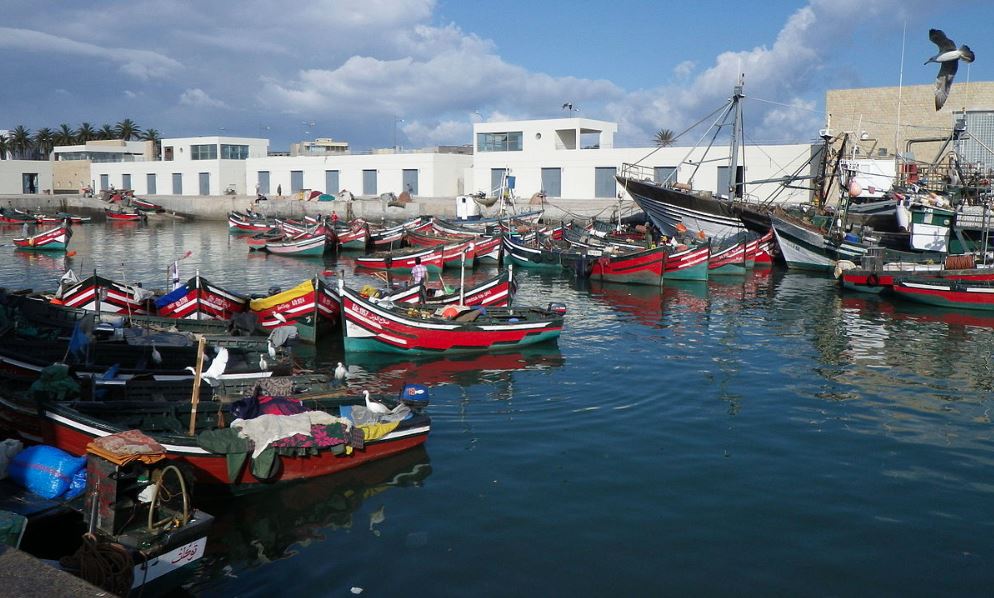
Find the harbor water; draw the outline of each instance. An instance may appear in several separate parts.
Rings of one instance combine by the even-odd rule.
[[[205,557],[183,587],[192,594],[213,596],[328,595],[510,596],[787,595],[987,595],[994,580],[994,437],[992,433],[994,316],[918,308],[883,298],[842,294],[831,277],[773,270],[699,283],[668,284],[661,289],[574,281],[571,275],[518,271],[518,305],[563,301],[569,308],[560,342],[509,354],[424,359],[344,353],[335,341],[300,353],[326,373],[342,360],[353,372],[348,382],[356,394],[422,381],[431,385],[432,432],[424,448],[331,477],[221,500],[195,496],[196,504],[216,516]],[[66,267],[152,288],[164,288],[169,263],[191,250],[180,266],[184,279],[199,270],[210,282],[245,293],[292,286],[325,269],[342,273],[356,287],[374,279],[353,273],[352,257],[296,258],[249,253],[243,237],[229,234],[224,223],[163,222],[75,225],[70,258],[12,249],[17,226],[0,230],[0,287],[51,290]],[[447,284],[458,285],[458,272],[446,272]],[[489,277],[493,268],[479,268],[472,276]]]

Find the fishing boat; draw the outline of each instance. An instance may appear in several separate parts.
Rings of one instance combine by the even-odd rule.
[[[614,254],[605,253],[593,262],[590,276],[591,280],[629,284],[658,285],[662,284],[664,271],[668,253],[667,248],[663,246],[658,246],[653,248]]]
[[[949,255],[938,253],[911,253],[876,247],[871,247],[860,266],[842,262],[836,267],[836,276],[845,290],[876,294],[889,293],[897,283],[904,279],[919,279],[926,278],[974,282],[994,280],[994,264],[977,264],[973,254]]]
[[[906,279],[898,281],[893,285],[893,292],[900,298],[921,303],[943,307],[990,311],[994,309],[994,280],[974,281],[924,278],[920,279]]]
[[[431,220],[424,217],[418,217],[414,219],[395,226],[370,231],[369,242],[375,250],[380,250],[393,248],[401,245],[408,231],[426,231],[432,229]]]
[[[718,275],[744,275],[747,270],[746,261],[747,249],[747,245],[746,241],[733,242],[724,244],[717,249],[712,251],[709,256],[708,267],[708,277]]]
[[[78,282],[72,282],[63,285],[55,295],[53,302],[69,307],[111,314],[148,314],[147,301],[152,298],[152,293],[137,286],[120,283],[101,277],[95,273],[91,276]]]
[[[339,249],[346,250],[365,250],[369,244],[370,236],[370,229],[368,223],[361,219],[355,219],[346,225],[338,224],[333,229],[335,239]]]
[[[663,276],[664,280],[689,281],[707,281],[709,270],[710,245],[706,244],[697,246],[691,246],[678,244],[674,247],[669,247],[667,256],[664,265]]]
[[[434,310],[405,306],[389,306],[363,297],[339,281],[339,294],[342,300],[342,315],[344,322],[344,344],[346,351],[361,352],[386,352],[420,354],[434,354],[489,351],[514,348],[558,339],[563,325],[563,310],[533,308],[488,308],[448,306]]]
[[[340,325],[340,301],[332,285],[328,284],[322,277],[318,276],[285,291],[278,292],[267,297],[255,298],[250,301],[249,308],[256,316],[261,327],[270,331],[283,326],[296,326],[301,341],[315,344]]]
[[[208,319],[229,320],[234,314],[247,311],[249,298],[216,285],[205,279],[197,272],[195,276],[169,293],[155,300],[156,314],[170,318],[191,319]]]
[[[778,246],[788,268],[832,272],[840,259],[858,263],[863,255],[867,252],[869,245],[860,241],[858,237],[849,233],[844,234],[838,233],[830,234],[800,220],[786,216],[773,215],[771,219]]]
[[[747,254],[746,259],[748,268],[750,260],[753,268],[770,268],[773,266],[774,256],[776,252],[775,241],[775,236],[772,227],[761,236],[750,240],[747,246]]]
[[[564,268],[572,271],[580,267],[578,274],[585,276],[589,273],[590,261],[587,250],[572,247],[567,243],[561,244],[551,239],[537,240],[530,243],[524,241],[520,236],[509,234],[503,234],[503,245],[505,258],[517,266],[530,269],[551,270],[560,270]]]
[[[276,226],[276,222],[258,215],[235,211],[228,213],[229,232],[257,232],[268,231]]]
[[[324,254],[326,243],[326,239],[324,234],[316,235],[308,234],[305,234],[294,237],[285,237],[279,240],[267,240],[265,244],[265,248],[267,252],[280,255],[301,256],[320,256]]]
[[[72,234],[71,229],[67,227],[63,226],[47,230],[29,237],[15,238],[12,240],[15,246],[20,249],[38,251],[65,251]]]
[[[429,274],[440,273],[444,267],[442,247],[417,247],[412,249],[389,252],[381,252],[355,258],[355,264],[357,268],[405,273],[410,273],[415,264],[415,260],[420,259],[421,265],[425,267]]]
[[[104,211],[107,220],[113,222],[140,222],[145,220],[145,216],[140,212],[133,212],[109,209],[105,208]]]
[[[129,198],[129,205],[137,210],[144,212],[161,213],[166,210],[160,205],[142,198],[133,196]]]
[[[82,224],[91,222],[93,218],[86,216],[81,216],[64,212],[58,212],[54,214],[39,213],[34,215],[39,224],[57,224],[64,223],[68,220],[72,224]]]
[[[35,216],[13,208],[4,208],[0,207],[0,224],[21,225],[25,224],[25,223],[30,225],[39,223],[37,217]]]
[[[22,419],[34,419],[39,436],[47,443],[73,454],[82,454],[94,439],[135,428],[139,420],[138,428],[165,448],[166,457],[179,461],[192,472],[198,484],[226,487],[230,491],[255,486],[323,477],[409,450],[424,443],[430,431],[430,418],[423,410],[424,401],[418,395],[405,393],[401,398],[377,397],[376,402],[390,408],[395,417],[370,415],[362,397],[306,398],[307,411],[292,415],[277,415],[285,429],[301,430],[260,446],[239,436],[240,430],[259,438],[250,431],[256,426],[241,424],[240,429],[223,424],[236,419],[228,402],[205,401],[194,407],[191,402],[149,401],[120,405],[103,401],[63,401],[47,399],[35,404],[26,404],[4,397],[0,406],[5,411],[18,410]]]

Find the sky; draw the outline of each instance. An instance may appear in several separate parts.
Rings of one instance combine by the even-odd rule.
[[[49,127],[114,124],[128,118],[167,137],[214,135],[270,138],[272,150],[287,149],[292,142],[321,136],[345,141],[356,151],[397,145],[406,149],[471,143],[473,122],[565,117],[563,103],[573,104],[575,116],[618,122],[617,147],[649,147],[656,131],[666,128],[678,133],[725,104],[740,72],[744,75],[746,142],[795,143],[813,140],[824,123],[825,92],[832,89],[899,85],[906,85],[933,84],[939,67],[922,63],[938,51],[928,38],[929,27],[941,28],[955,43],[969,45],[977,57],[973,65],[962,64],[955,81],[994,81],[994,3],[989,0],[823,0],[693,1],[358,0],[122,1],[0,0],[0,129]],[[699,128],[680,137],[679,143],[693,144],[703,131]]]

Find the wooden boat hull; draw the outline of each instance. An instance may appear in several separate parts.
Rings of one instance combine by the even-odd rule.
[[[340,291],[345,324],[344,343],[346,351],[365,352],[385,352],[419,354],[433,354],[490,351],[518,347],[557,339],[562,329],[562,317],[526,309],[515,311],[502,322],[489,317],[482,322],[460,322],[438,318],[422,318],[397,309],[389,309],[365,300],[352,290],[342,287]]]
[[[312,280],[307,280],[297,286],[269,297],[250,300],[249,309],[256,314],[259,324],[268,331],[283,326],[290,325],[297,326],[300,340],[313,343],[317,341],[317,299],[315,287]]]
[[[162,297],[156,301],[156,315],[172,318],[185,319],[211,319],[226,320],[231,318],[234,314],[244,312],[248,307],[248,297],[229,291],[211,283],[199,275],[192,278],[181,287]]]
[[[444,267],[442,247],[433,247],[414,251],[409,251],[402,254],[376,254],[357,257],[355,261],[355,266],[368,269],[404,273],[410,273],[415,264],[415,259],[420,258],[423,266],[432,274],[440,273]]]
[[[13,239],[14,245],[19,249],[35,251],[66,251],[71,234],[67,228],[63,227],[59,227],[25,238],[17,238]]]
[[[745,226],[742,220],[733,209],[731,202],[711,197],[706,197],[619,175],[616,177],[619,183],[660,230],[671,236],[677,233],[677,224],[682,224],[693,232],[703,230],[708,238],[726,238],[745,231]]]
[[[989,284],[964,282],[960,281],[922,280],[917,279],[901,281],[893,286],[894,293],[900,298],[935,306],[977,310],[994,311],[994,285]]]
[[[663,276],[667,254],[666,248],[662,246],[619,256],[603,256],[594,261],[590,275],[591,279],[619,283],[629,284],[658,285],[662,284]]]
[[[746,254],[747,244],[743,242],[735,244],[712,253],[709,257],[708,268],[708,276],[721,275],[743,275],[747,272],[746,259]]]
[[[106,209],[104,210],[106,218],[110,221],[119,222],[141,222],[144,216],[140,213],[122,212]]]
[[[142,292],[136,287],[116,282],[96,276],[91,276],[68,288],[63,292],[59,300],[63,306],[110,314],[147,314],[142,297]]]
[[[867,249],[865,245],[844,240],[837,242],[826,237],[820,233],[781,218],[772,217],[773,229],[781,252],[789,269],[811,270],[828,272],[834,270],[837,260],[848,260],[858,264]]]
[[[669,253],[665,262],[663,276],[664,280],[680,280],[703,281],[707,280],[710,248],[705,246],[677,250]]]
[[[324,254],[326,244],[326,240],[323,234],[322,235],[297,239],[277,241],[267,241],[265,245],[266,251],[274,254],[294,256],[320,256]]]

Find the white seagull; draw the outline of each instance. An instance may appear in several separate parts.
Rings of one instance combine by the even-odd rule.
[[[366,407],[372,412],[378,414],[385,414],[390,412],[390,409],[383,404],[375,401],[371,400],[369,390],[363,390],[364,398]]]
[[[974,61],[975,55],[966,44],[957,48],[954,42],[947,37],[942,30],[930,29],[929,34],[929,39],[938,46],[939,52],[923,64],[936,63],[941,64],[935,85],[935,107],[936,111],[940,110],[948,97],[953,79],[957,71],[960,60],[969,63]]]
[[[345,367],[342,362],[338,362],[334,374],[335,379],[339,380],[343,380],[348,377],[348,373]]]

